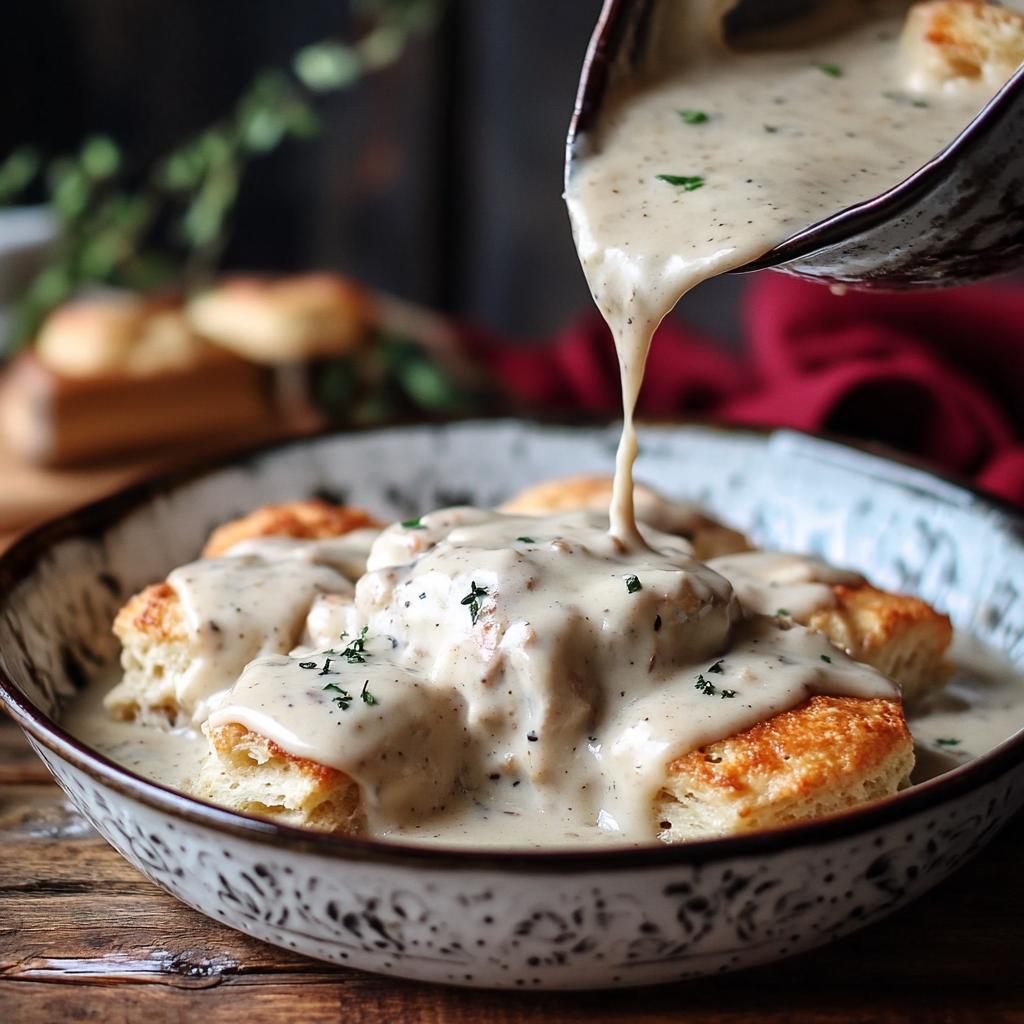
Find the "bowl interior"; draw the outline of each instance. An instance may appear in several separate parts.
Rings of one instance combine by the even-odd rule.
[[[492,507],[531,482],[560,475],[612,472],[618,429],[548,427],[514,421],[487,421],[330,436],[275,448],[192,478],[149,485],[90,507],[30,535],[0,560],[0,667],[14,688],[12,703],[59,720],[62,705],[101,667],[116,659],[118,646],[109,629],[115,613],[128,596],[196,556],[211,528],[264,503],[318,495],[362,506],[385,519],[403,519],[442,506],[469,503]],[[950,615],[954,623],[1003,651],[1020,668],[1024,662],[1024,608],[1016,581],[1024,578],[1022,518],[966,489],[904,465],[826,441],[784,431],[769,434],[695,427],[654,426],[643,429],[636,477],[670,496],[697,501],[764,547],[817,553],[834,563],[859,569],[880,587],[919,595]]]

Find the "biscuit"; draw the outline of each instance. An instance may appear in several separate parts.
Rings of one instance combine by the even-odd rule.
[[[696,506],[666,498],[641,483],[634,486],[635,515],[638,520],[662,532],[684,537],[692,543],[695,557],[701,560],[748,550],[749,546],[743,535],[726,527],[709,517]],[[613,477],[584,475],[551,480],[529,487],[499,507],[498,511],[511,514],[537,515],[580,509],[607,511],[611,503]]]
[[[175,683],[187,669],[191,659],[190,634],[180,599],[169,583],[163,582],[149,586],[131,598],[119,611],[114,621],[113,630],[123,644],[121,663],[124,673],[122,681],[104,699],[105,708],[116,718],[161,726],[184,724]]]
[[[866,700],[847,697],[813,696],[807,701],[744,732],[687,753],[670,764],[664,789],[657,796],[655,810],[660,839],[668,843],[757,831],[831,814],[891,795],[908,785],[914,762],[913,744],[899,701],[881,698]]]
[[[196,640],[188,624],[180,597],[169,581],[151,585],[128,600],[114,620],[113,631],[122,643],[121,665],[124,671],[122,680],[106,697],[105,706],[114,717],[162,727],[185,724],[195,709],[184,706],[178,690],[179,682],[196,657]],[[216,558],[233,546],[254,537],[280,536],[301,539],[321,539],[340,536],[376,523],[365,511],[312,500],[265,506],[247,516],[223,525],[212,533],[203,552],[204,559]],[[303,608],[298,627],[284,635],[281,652],[290,649],[300,638],[309,606]],[[259,645],[253,640],[253,655]]]
[[[210,752],[188,788],[194,795],[240,812],[270,819],[284,824],[357,835],[365,829],[365,818],[361,810],[359,788],[355,781],[339,770],[289,754],[272,741],[235,723],[208,729]]]
[[[917,92],[963,93],[982,87],[991,92],[1005,83],[1024,60],[1024,16],[999,5],[981,0],[931,0],[911,6],[900,41],[900,49],[905,68],[907,86]]]
[[[295,361],[318,356],[337,356],[350,352],[362,342],[372,313],[369,300],[359,286],[341,276],[327,273],[317,273],[272,280],[254,277],[241,277],[229,280],[189,301],[187,315],[192,328],[200,335],[254,362],[274,364]]]
[[[369,528],[382,528],[386,525],[376,520],[363,509],[331,504],[320,499],[309,499],[301,501],[266,505],[245,516],[217,527],[211,534],[201,553],[204,558],[216,557],[242,541],[262,537],[287,537],[295,539],[317,540],[337,537],[358,529]]]
[[[900,685],[905,700],[912,700],[945,683],[952,671],[945,656],[952,639],[952,627],[949,617],[938,612],[918,598],[890,593],[870,586],[850,587],[838,585],[832,588],[836,598],[835,606],[817,610],[803,623],[826,634],[834,644],[856,660],[870,665]]]

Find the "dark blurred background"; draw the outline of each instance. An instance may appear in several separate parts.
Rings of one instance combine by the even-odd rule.
[[[549,334],[592,306],[572,245],[568,219],[560,196],[564,141],[583,55],[602,0],[450,0],[442,23],[429,39],[416,41],[398,64],[361,82],[352,90],[322,101],[323,133],[311,142],[293,143],[252,164],[245,179],[224,269],[286,271],[316,268],[337,269],[400,296],[472,319],[509,336]],[[226,113],[257,71],[287,65],[296,52],[309,43],[346,32],[346,0],[5,0],[0,35],[0,158],[19,143],[34,142],[51,154],[74,150],[89,133],[106,132],[123,144],[132,163],[142,166]],[[682,318],[727,341],[737,338],[736,309],[742,278],[713,280],[683,301]]]

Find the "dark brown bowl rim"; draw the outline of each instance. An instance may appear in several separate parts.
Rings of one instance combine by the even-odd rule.
[[[503,850],[436,847],[318,833],[234,812],[181,793],[139,775],[85,746],[29,701],[0,660],[0,699],[21,727],[35,741],[73,767],[125,797],[193,824],[274,848],[319,855],[341,861],[369,862],[419,869],[462,871],[498,871],[519,874],[554,875],[601,871],[610,872],[703,865],[716,861],[767,856],[789,850],[835,842],[892,824],[968,794],[1005,775],[1024,761],[1024,732],[1016,734],[991,751],[946,774],[887,799],[827,818],[754,834],[637,848],[546,850]],[[260,446],[235,457],[219,458],[195,469],[158,476],[72,511],[25,534],[0,556],[0,594],[9,594],[13,586],[30,575],[48,549],[61,540],[100,535],[133,510],[169,490],[287,448],[304,446],[335,436],[372,431],[342,431]],[[982,507],[1000,513],[1024,538],[1024,515],[1014,507],[953,478],[927,471],[929,476],[957,487]],[[676,422],[651,426],[707,429],[746,436],[767,443],[776,430]],[[921,467],[871,446],[854,446],[826,437],[817,439],[863,451],[916,474]],[[522,420],[490,420],[472,426],[516,422],[543,429],[554,425]],[[592,432],[596,427],[562,427]]]

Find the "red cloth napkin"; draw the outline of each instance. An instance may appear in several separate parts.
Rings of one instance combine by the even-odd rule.
[[[840,296],[823,286],[769,272],[753,278],[743,311],[750,357],[744,362],[676,323],[663,323],[652,346],[639,405],[640,416],[698,415],[725,422],[829,432],[887,443],[928,460],[949,473],[972,477],[981,488],[1024,504],[1024,289],[1002,284],[911,294],[850,292]],[[617,364],[608,330],[596,314],[580,320],[544,347],[508,347],[478,333],[467,332],[467,346],[499,376],[515,401],[534,407],[612,415],[621,414]]]

